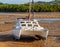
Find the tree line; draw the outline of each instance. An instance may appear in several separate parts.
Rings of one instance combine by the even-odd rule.
[[[27,4],[4,4],[0,3],[0,12],[28,12],[29,10],[29,5]],[[41,4],[35,3],[33,7],[34,7],[34,12],[60,12],[60,4]]]

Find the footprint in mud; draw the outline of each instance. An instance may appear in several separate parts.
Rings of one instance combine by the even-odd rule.
[[[58,43],[60,43],[60,38],[57,38],[56,41]]]
[[[60,43],[60,37],[53,37],[53,41],[54,40],[58,43]]]

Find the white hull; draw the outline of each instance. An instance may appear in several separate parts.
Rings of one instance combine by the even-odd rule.
[[[20,39],[21,36],[31,36],[35,37],[35,35],[38,35],[44,38],[47,38],[48,34],[48,30],[44,30],[38,31],[26,30],[27,31],[22,30],[18,31],[20,30],[14,30],[13,35],[16,39]]]
[[[41,36],[45,38],[47,38],[48,34],[48,30],[45,29],[39,25],[37,20],[19,20],[14,27],[13,35],[16,39],[20,39],[21,37],[21,35],[28,36],[33,36],[37,35]]]

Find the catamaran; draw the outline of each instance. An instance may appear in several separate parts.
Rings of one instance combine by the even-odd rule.
[[[27,18],[24,19],[22,18],[17,20],[16,24],[14,25],[13,35],[15,39],[20,39],[21,38],[21,36],[35,36],[38,35],[44,37],[46,40],[48,36],[48,33],[49,31],[48,30],[40,26],[39,22],[37,20],[34,19],[34,11],[33,10],[34,1],[32,0],[32,2],[29,3],[30,5],[29,5],[29,16],[27,16]],[[32,7],[31,7],[31,4],[32,4]],[[32,14],[32,16],[31,15]],[[31,1],[31,0],[30,0]],[[31,9],[32,8],[32,9]],[[32,10],[32,11],[31,10]],[[32,18],[31,18],[32,17]]]

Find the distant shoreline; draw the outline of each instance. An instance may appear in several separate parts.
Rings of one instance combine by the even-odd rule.
[[[1,13],[30,13],[28,12],[0,12]],[[44,13],[53,13],[51,12],[41,12]],[[42,13],[40,12],[33,12],[36,13]],[[58,11],[57,10],[57,12],[58,12]]]
[[[60,12],[34,12],[34,18],[60,18]],[[25,18],[24,17],[28,16],[29,13],[25,12],[0,12],[0,18],[2,15],[2,17],[6,16],[6,17],[10,16],[9,17],[21,18]]]

